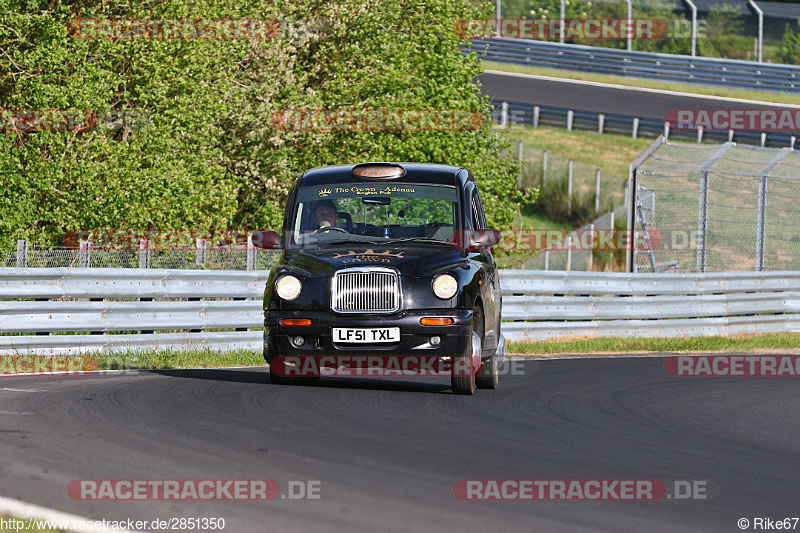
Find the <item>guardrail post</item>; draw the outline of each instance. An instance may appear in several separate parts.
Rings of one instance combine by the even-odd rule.
[[[207,240],[203,238],[196,238],[196,258],[195,262],[196,266],[201,267],[205,265],[207,258]]]
[[[150,268],[151,251],[149,245],[149,240],[141,239],[139,245],[139,269],[145,269]]]
[[[570,233],[567,238],[567,254],[566,271],[571,271],[572,255],[572,233]]]
[[[83,268],[90,268],[90,258],[91,242],[87,240],[85,241],[80,241],[79,246],[79,266]]]
[[[598,133],[603,135],[604,129],[605,114],[601,113],[598,116]]]
[[[539,124],[540,114],[540,106],[534,106],[533,117],[533,128],[537,128]]]
[[[640,119],[638,117],[634,117],[633,121],[632,136],[633,138],[637,138],[639,126]]]
[[[588,272],[593,270],[593,264],[594,242],[595,226],[592,222],[589,227],[590,235],[590,240],[591,244],[590,245],[588,261],[587,268]]]
[[[507,126],[508,120],[508,103],[504,101],[501,105],[501,121],[500,126],[504,127]]]
[[[572,131],[573,127],[574,117],[574,111],[572,110],[568,110],[567,115],[567,131]]]
[[[544,269],[545,271],[549,270],[549,250],[545,250],[544,255]]]
[[[19,239],[17,242],[16,257],[16,268],[26,268],[28,265],[28,246],[27,241],[23,239]]]
[[[543,155],[543,180],[542,185],[543,189],[546,185],[547,177],[547,164],[548,152],[544,150]]]
[[[573,161],[569,159],[568,166],[568,212],[571,213],[572,203],[573,178]]]
[[[600,194],[601,176],[601,172],[599,168],[596,171],[596,190],[595,205],[595,209],[596,215],[599,214],[600,204]]]
[[[255,270],[256,264],[256,253],[257,251],[253,244],[252,239],[252,235],[248,235],[247,240],[247,264],[246,266],[247,270]]]

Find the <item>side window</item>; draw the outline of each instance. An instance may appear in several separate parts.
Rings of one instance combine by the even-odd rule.
[[[480,222],[482,229],[486,229],[487,226],[484,209],[482,203],[479,193],[476,186],[475,193],[476,205],[478,212],[478,219]]]
[[[474,229],[485,229],[486,225],[485,218],[479,196],[477,190],[473,193],[472,200],[472,225]]]

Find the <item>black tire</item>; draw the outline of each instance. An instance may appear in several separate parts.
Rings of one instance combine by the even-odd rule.
[[[499,385],[499,374],[497,366],[497,359],[496,354],[492,354],[492,356],[484,362],[484,366],[480,373],[476,377],[476,387],[483,389],[497,389]]]
[[[475,307],[473,315],[473,319],[470,332],[470,337],[471,341],[468,349],[468,353],[461,356],[469,360],[465,363],[463,360],[460,366],[454,360],[451,375],[451,388],[455,394],[471,395],[475,392],[476,384],[476,376],[471,370],[468,372],[459,371],[459,368],[463,369],[467,368],[471,369],[471,363],[472,357],[476,351],[480,357],[482,346],[483,324],[483,316],[482,311],[479,307]]]

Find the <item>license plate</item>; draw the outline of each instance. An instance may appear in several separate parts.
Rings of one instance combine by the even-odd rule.
[[[394,327],[392,328],[333,328],[333,332],[334,342],[341,343],[381,343],[398,342],[400,339],[400,327]]]

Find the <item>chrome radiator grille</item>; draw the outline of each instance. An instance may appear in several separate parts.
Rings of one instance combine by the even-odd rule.
[[[351,268],[337,272],[334,277],[332,291],[332,309],[337,312],[346,313],[377,312],[390,312],[397,311],[400,306],[400,294],[398,277],[395,271],[383,268]]]

